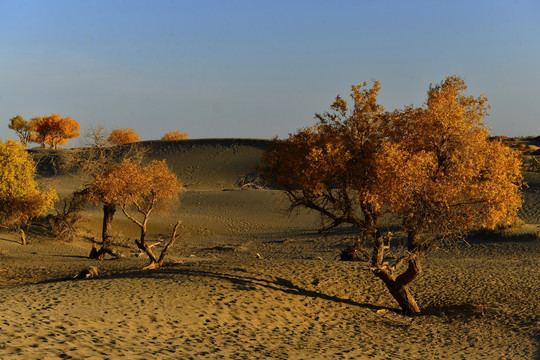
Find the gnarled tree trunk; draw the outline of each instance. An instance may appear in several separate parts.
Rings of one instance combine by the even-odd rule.
[[[106,254],[108,254],[117,258],[121,256],[119,252],[111,248],[112,242],[112,223],[114,215],[116,211],[116,205],[113,203],[105,203],[103,207],[104,217],[103,215],[102,237],[102,241],[101,248],[97,250],[93,248],[89,256],[90,258],[102,260]]]
[[[419,260],[410,260],[408,269],[402,274],[396,277],[394,275],[389,269],[373,270],[374,274],[384,282],[391,294],[398,303],[405,314],[412,316],[420,314],[420,310],[407,285],[421,272]]]
[[[180,226],[181,222],[182,221],[178,220],[174,227],[170,237],[169,241],[161,253],[159,259],[156,260],[156,257],[155,257],[152,252],[152,256],[151,257],[149,253],[149,256],[151,260],[150,264],[143,269],[156,269],[162,266],[164,262],[165,258],[168,253],[169,249],[173,246],[177,238],[176,234],[179,226]]]
[[[151,263],[149,266],[158,262],[157,258],[153,252],[150,246],[146,244],[145,240],[146,230],[146,221],[142,222],[140,239],[135,241],[137,246],[141,251],[145,252],[150,259]],[[155,267],[150,267],[153,268],[157,268]]]
[[[18,229],[21,241],[21,245],[27,245],[27,241],[25,232],[22,227],[21,225]]]
[[[414,316],[420,314],[420,310],[407,285],[412,282],[421,272],[421,267],[419,258],[415,250],[417,250],[416,237],[413,233],[408,235],[408,247],[411,254],[408,263],[408,268],[401,274],[396,277],[391,269],[383,264],[384,252],[384,241],[380,233],[376,230],[371,266],[372,272],[384,282],[391,294],[398,303],[405,315]]]

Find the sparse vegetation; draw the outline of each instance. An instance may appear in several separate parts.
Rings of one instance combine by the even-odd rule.
[[[92,148],[96,148],[101,149],[109,145],[108,137],[110,136],[109,131],[102,125],[90,125],[83,133],[82,141],[81,141],[83,145]]]
[[[78,237],[79,233],[77,226],[81,220],[83,220],[82,212],[86,206],[85,191],[76,191],[64,198],[60,201],[61,205],[59,209],[55,209],[53,214],[49,214],[46,218],[51,235],[62,241],[72,241]]]

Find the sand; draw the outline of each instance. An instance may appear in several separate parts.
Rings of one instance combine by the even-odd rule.
[[[460,243],[433,252],[423,260],[424,273],[410,287],[425,314],[414,318],[403,316],[382,283],[367,270],[365,263],[335,261],[336,254],[355,237],[351,229],[341,228],[324,235],[317,233],[317,216],[306,211],[290,217],[284,212],[286,204],[280,191],[241,186],[252,180],[253,167],[265,146],[263,141],[245,140],[203,140],[188,142],[149,143],[155,157],[165,156],[178,174],[184,174],[195,165],[179,207],[151,218],[151,239],[169,232],[176,217],[183,220],[182,236],[171,252],[170,260],[184,261],[155,270],[140,270],[148,261],[131,244],[138,231],[118,213],[113,223],[125,258],[99,261],[86,258],[92,245],[87,241],[60,242],[32,232],[27,246],[18,245],[16,233],[0,233],[0,358],[5,359],[307,359],[536,359],[540,357],[540,216],[540,176],[528,172],[524,207],[520,215],[527,223],[518,229],[489,233],[479,233],[468,238],[470,246]],[[97,237],[99,233],[99,209],[88,209],[83,233]],[[67,173],[54,176],[58,189],[65,192],[79,181]],[[73,279],[81,270],[96,265],[101,276],[91,279]]]

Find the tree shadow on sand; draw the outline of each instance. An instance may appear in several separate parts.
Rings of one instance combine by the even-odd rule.
[[[139,270],[115,273],[91,279],[90,281],[95,281],[115,279],[132,279],[143,278],[170,279],[174,276],[213,278],[227,281],[235,285],[237,290],[246,291],[256,291],[258,287],[263,287],[278,292],[305,297],[324,300],[358,307],[368,309],[373,311],[384,310],[401,314],[399,309],[359,302],[350,299],[346,299],[316,291],[310,290],[294,284],[293,282],[287,279],[279,277],[267,278],[252,276],[247,273],[245,275],[222,272],[199,270],[183,267],[170,266],[152,270]],[[45,283],[60,282],[74,279],[72,278],[63,277],[58,279],[42,282]],[[237,271],[247,272],[243,269],[233,269]]]
[[[4,238],[0,238],[1,241],[10,242],[17,244],[22,244],[20,243],[22,242],[18,241],[11,239]]]
[[[258,286],[292,295],[315,298],[349,305],[369,309],[374,311],[381,310],[385,310],[400,313],[398,309],[366,303],[361,303],[350,299],[346,299],[316,291],[306,289],[295,284],[286,278],[276,277],[269,279],[247,275],[233,274],[199,270],[184,268],[165,268],[160,270],[160,276],[168,274],[179,274],[189,276],[209,277],[228,281],[236,285],[239,290],[251,291],[256,290]],[[246,271],[242,269],[236,269],[239,271]]]

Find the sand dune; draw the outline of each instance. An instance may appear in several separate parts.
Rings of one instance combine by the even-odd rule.
[[[137,236],[137,230],[118,213],[114,225],[126,257],[118,260],[91,260],[87,258],[91,244],[83,240],[65,243],[32,234],[29,246],[18,245],[15,234],[0,233],[0,300],[3,305],[0,315],[0,359],[88,358],[93,359],[254,359],[534,359],[540,357],[540,239],[540,179],[537,174],[526,173],[525,203],[520,215],[527,224],[520,228],[469,237],[470,246],[459,244],[431,253],[424,262],[424,272],[411,288],[426,314],[413,319],[400,315],[396,304],[382,284],[368,272],[364,263],[335,262],[335,255],[356,236],[351,229],[341,228],[324,235],[317,233],[317,215],[306,211],[289,217],[284,210],[287,204],[280,191],[241,186],[255,180],[254,168],[268,140],[215,139],[169,142],[143,142],[150,158],[164,158],[186,185],[180,204],[166,213],[156,214],[150,221],[150,239],[167,233],[177,217],[184,222],[183,234],[169,257],[186,262],[150,271],[140,270],[147,262],[127,239]],[[42,171],[42,175],[54,180],[61,193],[66,193],[81,183],[71,174]],[[88,210],[84,227],[90,236],[99,236],[100,212],[97,208]],[[102,276],[87,280],[73,280],[73,276],[88,266],[97,266]]]

